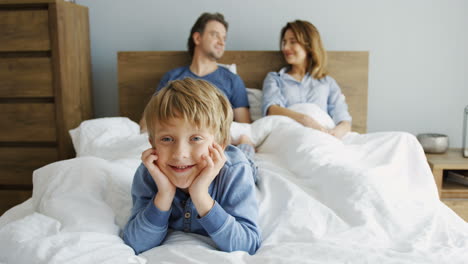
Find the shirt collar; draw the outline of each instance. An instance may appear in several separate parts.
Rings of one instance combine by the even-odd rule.
[[[290,66],[287,66],[280,69],[279,74],[281,78],[286,78],[295,82],[300,83],[301,83],[288,74],[287,73],[287,72],[290,68]],[[316,81],[315,80],[310,74],[309,72],[306,72],[305,77],[304,75],[303,81],[307,81],[308,79],[312,79],[312,82]]]
[[[190,197],[191,196],[187,193],[178,188],[176,188],[176,193],[174,197],[175,202],[179,202],[188,200]],[[208,193],[212,196],[213,194],[215,182],[216,182],[220,175],[218,175],[212,182],[209,187],[208,189]]]

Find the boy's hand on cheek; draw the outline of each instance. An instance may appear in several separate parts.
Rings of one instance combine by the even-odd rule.
[[[211,206],[213,202],[208,194],[208,190],[209,186],[224,165],[227,159],[222,148],[219,144],[215,143],[211,146],[209,146],[209,155],[203,157],[205,163],[205,167],[195,179],[189,188],[189,192],[198,210],[197,202],[202,200],[202,197],[206,198],[210,198]],[[199,214],[202,215],[202,214],[199,209]]]
[[[166,175],[163,174],[157,165],[156,162],[158,158],[156,150],[152,148],[145,150],[142,154],[141,159],[143,163],[150,173],[158,188],[158,192],[154,200],[155,205],[161,210],[165,211],[169,210],[176,192],[176,188],[169,180]]]
[[[211,146],[209,146],[209,154],[201,156],[204,160],[205,166],[200,173],[194,180],[192,184],[189,188],[190,193],[192,196],[192,192],[200,191],[207,192],[209,186],[225,163],[226,161],[226,157],[223,150],[219,144],[215,143]]]

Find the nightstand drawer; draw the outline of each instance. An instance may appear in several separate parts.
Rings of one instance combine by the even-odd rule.
[[[58,153],[56,148],[52,147],[0,147],[0,185],[25,185],[29,186],[32,185],[32,175],[33,171],[41,167],[58,160]]]
[[[47,57],[20,57],[16,58],[0,58],[0,98],[36,97],[54,97],[52,73],[51,59]]]
[[[0,51],[45,51],[50,50],[49,29],[48,9],[40,10],[23,10],[7,9],[1,10],[0,8]]]
[[[0,129],[0,142],[56,142],[56,138],[55,105],[52,103],[0,103],[0,125],[3,129]]]

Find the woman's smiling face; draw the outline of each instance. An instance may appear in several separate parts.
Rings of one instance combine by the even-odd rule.
[[[287,63],[291,65],[303,65],[307,63],[307,53],[305,49],[297,40],[292,30],[288,29],[283,36],[281,48],[283,55]]]

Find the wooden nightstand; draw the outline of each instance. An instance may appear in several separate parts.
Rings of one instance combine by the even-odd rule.
[[[31,197],[32,183],[32,174],[34,170],[55,161],[74,157],[74,150],[68,131],[78,126],[82,121],[93,117],[91,81],[91,69],[88,8],[61,0],[0,0],[0,128],[0,191],[0,216],[5,210]]]
[[[444,181],[444,176],[448,170],[468,170],[468,158],[464,158],[462,155],[461,149],[449,149],[445,154],[426,154],[427,159],[435,179],[441,200],[449,206],[463,218],[468,222],[468,186],[450,182]]]

